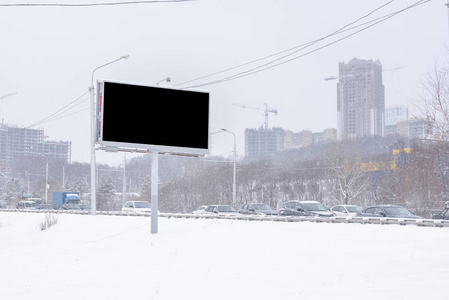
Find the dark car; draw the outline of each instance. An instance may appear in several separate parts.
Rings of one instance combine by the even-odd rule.
[[[62,210],[77,210],[77,211],[81,210],[80,206],[77,204],[70,203],[66,203],[59,208]]]
[[[366,216],[383,217],[400,218],[419,219],[423,219],[423,217],[415,215],[402,206],[394,205],[378,205],[376,206],[372,206],[364,209],[363,212]]]
[[[449,202],[446,202],[446,207],[441,211],[433,215],[432,216],[433,219],[436,219],[449,220]]]
[[[49,204],[41,204],[36,206],[36,210],[53,210],[53,207]]]
[[[91,210],[91,206],[87,204],[79,204],[80,209],[84,211],[89,211]]]
[[[239,215],[240,213],[238,212],[232,207],[228,205],[210,205],[205,209],[205,213],[204,214],[212,215],[231,216],[235,215]]]
[[[258,215],[278,215],[278,212],[272,208],[268,205],[263,203],[256,203],[254,204],[244,204],[239,211],[239,213],[243,214]]]
[[[279,215],[288,216],[306,216],[327,217],[331,217],[336,215],[319,202],[315,201],[289,201],[284,204],[283,208],[279,211]]]

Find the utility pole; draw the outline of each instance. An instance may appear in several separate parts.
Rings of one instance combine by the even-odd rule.
[[[449,32],[449,0],[448,0],[446,4],[445,5],[448,9],[448,34]]]
[[[17,94],[17,92],[12,92],[14,93],[11,93],[0,96],[0,99],[3,99],[7,97],[12,96]]]

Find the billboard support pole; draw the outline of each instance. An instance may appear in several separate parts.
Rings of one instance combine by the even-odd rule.
[[[151,175],[151,233],[155,235],[158,231],[158,175],[158,168],[159,152],[155,151],[152,152]]]
[[[95,122],[96,118],[95,116],[94,93],[93,79],[92,83],[89,88],[90,98],[90,109],[91,117],[90,115],[91,127],[91,165],[90,170],[91,168],[91,215],[94,216],[96,215],[96,167],[95,148],[95,144],[96,140],[95,135],[96,131],[95,126]]]

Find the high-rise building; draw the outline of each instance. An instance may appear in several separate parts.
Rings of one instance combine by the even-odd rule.
[[[407,121],[409,118],[408,107],[403,105],[399,105],[401,106],[397,106],[386,108],[385,111],[385,135],[393,134],[397,134],[398,132],[398,123],[400,122]]]
[[[331,141],[336,140],[337,136],[337,130],[334,128],[328,128],[330,129],[326,129],[322,132],[319,132],[313,133],[313,144],[317,144],[328,143]]]
[[[339,63],[339,81],[337,85],[337,118],[338,126],[337,134],[339,139],[378,135],[384,135],[384,129],[385,91],[382,82],[382,66],[379,60],[360,60],[355,58],[347,63]]]
[[[294,147],[296,148],[300,148],[309,146],[313,144],[313,135],[312,131],[308,130],[302,130],[301,132],[295,133],[294,134]]]
[[[324,129],[323,134],[324,132],[324,141],[327,142],[333,141],[337,139],[337,129],[333,128],[327,128],[329,129]]]
[[[292,130],[284,130],[284,148],[285,150],[290,149],[292,149],[294,144],[294,134]]]
[[[398,134],[411,139],[434,139],[439,133],[437,129],[432,127],[426,119],[413,118],[403,121],[399,121],[397,124],[397,132]]]
[[[281,128],[266,129],[262,128],[256,129],[245,129],[245,156],[249,158],[259,158],[268,157],[272,156],[275,152],[284,150],[285,146],[284,137],[285,137],[284,130]]]
[[[11,125],[2,123],[0,126],[0,172],[9,172],[10,170],[11,164],[14,160],[29,156],[43,156],[49,159],[65,162],[70,162],[71,158],[71,142],[63,141],[55,142],[53,141],[45,141],[44,131],[40,129],[20,128],[16,125]]]
[[[398,105],[400,106],[395,106],[386,108],[385,111],[385,125],[392,125],[397,123],[401,121],[407,121],[409,117],[409,113],[408,106],[402,105]]]

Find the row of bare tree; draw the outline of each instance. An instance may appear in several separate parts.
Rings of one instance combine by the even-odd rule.
[[[336,142],[328,145],[324,156],[312,159],[301,159],[301,151],[296,151],[297,159],[292,161],[292,152],[287,156],[280,154],[277,158],[248,162],[239,162],[237,170],[237,191],[236,208],[245,203],[263,202],[279,209],[286,200],[317,200],[328,206],[340,204],[353,204],[363,206],[378,204],[398,204],[403,205],[418,213],[429,216],[432,211],[440,209],[449,198],[448,185],[449,156],[438,150],[434,145],[424,144],[419,141],[413,141],[410,148],[401,148],[396,145],[385,145],[390,150],[373,156],[367,156],[360,145],[368,139]],[[232,166],[212,165],[197,161],[189,163],[189,170],[179,177],[169,182],[162,183],[160,189],[160,199],[161,210],[175,212],[189,212],[199,205],[218,204],[232,204]],[[401,150],[406,149],[407,161],[399,167],[394,161],[393,149]],[[141,193],[148,198],[149,193]],[[383,139],[376,138],[376,143]]]
[[[162,156],[160,160],[160,177],[159,196],[160,210],[166,212],[190,212],[200,205],[219,204],[230,204],[237,208],[246,203],[263,202],[279,209],[286,200],[317,200],[328,206],[339,204],[354,204],[362,206],[391,203],[403,205],[419,213],[429,215],[431,211],[441,208],[449,198],[449,156],[442,143],[417,140],[411,141],[396,137],[371,137],[366,139],[347,140],[321,145],[281,152],[274,157],[253,161],[238,160],[236,182],[237,193],[236,203],[232,203],[233,171],[232,163],[209,162],[205,159],[174,156]],[[97,196],[99,210],[119,210],[125,200],[137,199],[151,201],[151,187],[150,180],[151,154],[128,160],[124,177],[122,167],[98,166],[99,172]],[[2,199],[10,199],[11,204],[27,193],[44,198],[45,192],[45,165],[39,160],[28,159],[18,162],[13,178],[5,178],[2,191]],[[49,169],[49,203],[53,191],[78,191],[87,202],[90,191],[89,164],[63,164],[51,161]],[[394,154],[406,148],[407,161],[400,165],[396,164]],[[121,194],[125,177],[127,193],[125,197]]]

